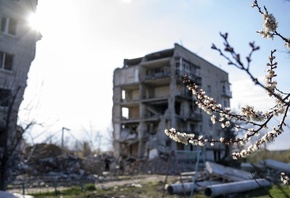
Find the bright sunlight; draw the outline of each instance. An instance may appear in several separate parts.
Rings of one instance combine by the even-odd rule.
[[[27,18],[29,26],[33,29],[39,31],[40,29],[40,22],[39,18],[36,13],[29,13]]]

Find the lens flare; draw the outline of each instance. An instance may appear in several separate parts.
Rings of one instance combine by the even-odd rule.
[[[29,13],[27,18],[28,24],[32,29],[39,31],[40,29],[40,22],[39,18],[36,13]]]

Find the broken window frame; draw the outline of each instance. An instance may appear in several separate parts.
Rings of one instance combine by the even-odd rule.
[[[0,51],[0,70],[5,70],[12,71],[13,66],[13,62],[14,56],[13,54],[5,53],[7,52]]]
[[[0,107],[9,107],[11,98],[11,90],[2,88],[0,88]]]
[[[17,20],[13,18],[4,16],[2,16],[1,18],[0,16],[1,22],[0,26],[0,31],[3,33],[11,35],[16,35],[17,25]]]

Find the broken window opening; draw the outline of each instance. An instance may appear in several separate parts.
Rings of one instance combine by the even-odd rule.
[[[9,17],[2,17],[1,20],[1,32],[6,33],[13,35],[16,35],[17,22],[18,21],[14,19]]]
[[[125,100],[126,98],[126,91],[124,90],[122,90],[122,100]]]
[[[11,90],[5,89],[0,88],[0,106],[3,107],[8,107],[10,103],[11,95]]]
[[[165,146],[170,148],[171,146],[171,142],[173,141],[169,140],[166,140],[165,145]]]
[[[122,118],[128,119],[129,117],[129,109],[126,107],[122,107]]]
[[[0,69],[8,70],[10,71],[12,70],[13,60],[13,55],[11,54],[5,53],[7,52],[0,51]]]
[[[178,115],[182,114],[181,113],[181,104],[178,102],[176,102],[175,105],[175,113]]]

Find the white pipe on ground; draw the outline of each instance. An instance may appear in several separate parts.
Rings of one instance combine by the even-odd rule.
[[[233,168],[212,162],[208,161],[205,164],[207,172],[212,176],[216,176],[220,177],[229,181],[236,181],[251,180],[253,177],[251,173],[244,171],[239,169]]]
[[[219,184],[222,182],[214,181],[202,181],[200,182],[193,183],[193,182],[179,183],[172,184],[167,187],[167,190],[169,194],[177,194],[190,193],[193,187],[195,191],[205,190],[204,189],[205,187],[210,185]]]
[[[285,173],[290,173],[290,164],[289,164],[282,162],[270,159],[267,159],[263,161],[264,165],[269,168],[270,168],[280,171],[287,172]]]
[[[209,197],[214,197],[222,195],[247,191],[260,188],[263,187],[267,187],[273,185],[271,184],[273,183],[266,179],[258,179],[254,180],[247,180],[235,182],[220,184],[219,184],[208,186],[204,189],[204,194]]]

